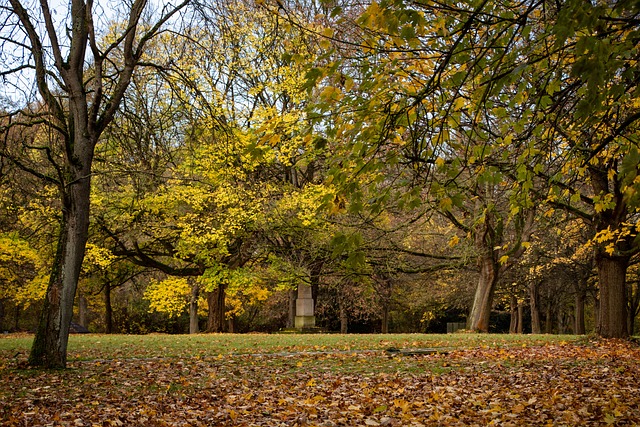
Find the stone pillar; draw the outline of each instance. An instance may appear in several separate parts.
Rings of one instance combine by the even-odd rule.
[[[305,284],[300,284],[298,287],[298,295],[296,301],[296,307],[295,328],[300,329],[315,328],[314,303],[311,287]]]

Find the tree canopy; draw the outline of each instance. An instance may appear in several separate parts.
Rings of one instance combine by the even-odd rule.
[[[282,327],[295,313],[295,288],[309,285],[321,324],[346,331],[349,318],[364,328],[434,329],[438,321],[467,322],[467,328],[485,332],[495,327],[496,312],[511,312],[512,330],[522,330],[522,306],[529,305],[532,331],[541,331],[541,320],[585,333],[585,323],[603,337],[627,337],[633,330],[638,307],[634,270],[638,255],[639,172],[638,122],[640,118],[638,56],[640,9],[634,1],[479,0],[470,2],[389,0],[365,2],[229,0],[212,4],[189,2],[155,5],[138,0],[102,20],[97,18],[101,4],[73,0],[67,14],[54,14],[45,0],[32,10],[17,0],[10,0],[2,9],[1,77],[8,82],[2,95],[0,181],[2,210],[0,242],[7,249],[0,265],[1,303],[26,304],[21,294],[50,278],[31,361],[35,365],[64,366],[68,331],[78,284],[89,304],[111,314],[111,291],[121,288],[127,307],[179,319],[191,304],[192,325],[198,326],[198,296],[206,298],[210,330]],[[10,176],[38,197],[30,202],[10,195]]]

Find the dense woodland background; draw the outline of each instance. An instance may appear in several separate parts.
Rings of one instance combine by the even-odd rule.
[[[583,333],[604,330],[604,336],[633,334],[640,305],[638,253],[640,74],[640,8],[632,1],[475,0],[470,2],[301,0],[297,1],[225,0],[188,4],[155,29],[161,9],[145,11],[137,25],[152,35],[135,55],[127,53],[127,11],[96,15],[96,35],[85,44],[101,61],[80,60],[81,92],[88,100],[119,90],[122,73],[134,69],[118,104],[106,97],[102,105],[117,107],[98,134],[92,159],[89,234],[75,297],[74,322],[103,333],[279,331],[293,326],[297,285],[312,287],[318,326],[330,332],[446,332],[446,322],[466,322],[470,330],[509,332]],[[37,80],[38,57],[21,38],[28,33],[14,1],[3,1],[0,113],[0,331],[35,330],[60,243],[61,220],[74,180],[68,177],[70,131],[79,121],[70,112],[77,101],[66,81],[52,72]],[[626,334],[603,328],[602,313],[622,312]],[[45,53],[43,65],[57,59]],[[64,11],[53,24],[64,23]]]

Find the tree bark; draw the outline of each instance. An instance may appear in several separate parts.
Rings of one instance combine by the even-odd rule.
[[[467,326],[468,329],[481,332],[489,332],[489,323],[496,283],[498,278],[498,266],[491,254],[485,254],[480,260],[480,276],[474,298],[472,309],[468,319]]]
[[[5,331],[4,327],[5,313],[5,301],[4,299],[0,299],[0,333],[4,332]]]
[[[635,318],[638,313],[638,309],[640,304],[640,290],[637,282],[634,283],[628,286],[628,292],[629,294],[628,299],[629,303],[627,315],[628,321],[628,330],[629,336],[633,336],[635,333]]]
[[[80,157],[76,168],[72,172],[74,177],[63,195],[63,218],[55,257],[43,309],[32,347],[29,359],[29,365],[50,368],[66,368],[68,338],[73,309],[74,300],[88,235],[89,221],[90,173],[93,150],[83,152],[84,157]],[[90,145],[89,141],[77,142],[81,144]]]
[[[15,307],[14,314],[15,312],[14,321],[14,331],[19,331],[19,321],[21,312],[20,307],[20,305],[16,304],[15,303]]]
[[[545,334],[551,334],[553,330],[553,309],[552,305],[550,292],[547,292],[547,301],[545,307]]]
[[[524,306],[523,302],[519,301],[517,307],[517,314],[518,318],[517,325],[517,331],[515,331],[519,334],[523,334],[524,329],[523,328],[524,307]]]
[[[585,322],[585,304],[586,296],[584,292],[577,292],[575,295],[574,334],[579,335],[583,335],[586,333]]]
[[[220,284],[214,291],[209,293],[207,297],[208,307],[209,311],[208,315],[207,332],[214,333],[220,333],[225,332],[225,328],[226,324],[225,320],[226,302],[226,285]]]
[[[510,299],[510,323],[509,334],[513,334],[517,333],[518,327],[518,303],[516,295],[512,295]]]
[[[346,308],[345,308],[343,303],[341,303],[340,306],[340,315],[339,313],[340,321],[340,333],[345,335],[348,331],[348,316]]]
[[[382,309],[381,334],[388,334],[389,332],[389,305],[387,304],[383,304]]]
[[[286,324],[287,329],[291,329],[295,328],[296,309],[297,289],[291,289],[288,294],[288,311],[287,326]]]
[[[111,300],[111,285],[108,281],[105,285],[104,290],[105,314],[104,313],[105,327],[105,334],[113,334],[113,310]]]
[[[88,328],[88,302],[86,296],[81,291],[78,296],[78,324],[85,328]]]
[[[344,285],[338,289],[338,302],[339,310],[340,332],[342,334],[346,334],[348,331],[348,318],[347,305],[344,288]]]
[[[628,257],[616,256],[609,256],[605,254],[599,254],[596,258],[600,289],[599,321],[598,330],[598,334],[605,338],[628,338],[628,333],[626,275],[629,259]]]
[[[199,290],[199,286],[197,282],[193,281],[191,289],[190,301],[189,310],[189,320],[190,318],[189,327],[189,334],[196,334],[199,332],[198,317],[198,306]]]
[[[531,334],[539,334],[542,330],[540,319],[540,298],[538,294],[538,283],[533,281],[529,287],[529,305],[531,309]]]

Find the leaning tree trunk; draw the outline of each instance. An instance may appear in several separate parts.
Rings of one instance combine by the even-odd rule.
[[[488,332],[489,328],[489,323],[495,289],[498,277],[498,266],[491,254],[485,254],[480,261],[480,276],[474,298],[472,309],[467,322],[467,329],[482,332]]]
[[[30,366],[39,366],[47,368],[66,368],[68,338],[73,308],[74,300],[88,235],[89,220],[90,176],[91,155],[84,161],[84,168],[80,166],[74,174],[76,180],[70,179],[71,183],[63,195],[63,215],[56,253],[54,260],[43,309],[30,354],[29,361]]]
[[[627,317],[627,305],[626,274],[629,258],[621,256],[609,256],[606,254],[599,254],[596,258],[600,291],[598,335],[604,338],[628,338]]]

